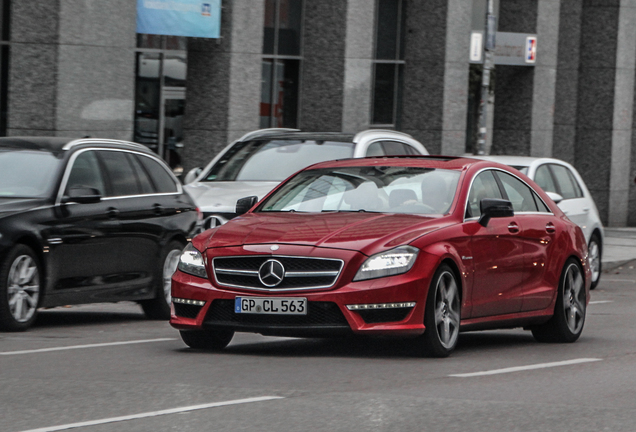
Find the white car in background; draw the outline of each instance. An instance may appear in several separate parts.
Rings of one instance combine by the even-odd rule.
[[[236,200],[250,196],[256,196],[259,201],[282,181],[294,173],[310,165],[329,160],[372,156],[427,155],[428,152],[422,144],[409,135],[391,130],[371,129],[354,134],[321,132],[303,132],[293,129],[272,129],[254,130],[224,148],[205,168],[195,168],[189,171],[184,180],[185,188],[203,214],[203,229],[214,227],[225,223],[236,216]]]
[[[516,168],[533,180],[548,194],[568,217],[572,221],[581,227],[587,241],[592,272],[592,289],[596,287],[600,279],[601,271],[601,261],[604,237],[604,229],[595,203],[583,180],[575,168],[568,163],[561,160],[550,158],[541,158],[517,156],[472,156],[478,158],[501,163]]]

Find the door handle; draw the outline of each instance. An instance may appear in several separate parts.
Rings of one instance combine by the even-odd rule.
[[[547,233],[552,234],[553,234],[556,232],[556,228],[551,222],[547,224],[545,228]]]
[[[590,208],[589,207],[585,207],[582,209],[584,213],[585,211],[586,213],[589,212]]]
[[[120,213],[118,209],[113,207],[109,207],[111,208],[108,208],[107,213],[109,218],[116,218],[118,217]]]
[[[163,207],[159,203],[153,205],[154,210],[154,214],[158,216],[163,214]]]
[[[518,233],[520,229],[516,222],[511,222],[508,226],[508,228],[509,232],[514,233]]]

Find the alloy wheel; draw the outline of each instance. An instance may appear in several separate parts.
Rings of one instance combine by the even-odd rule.
[[[596,282],[599,279],[600,275],[601,262],[599,244],[594,240],[592,240],[589,245],[589,257],[590,267],[592,274],[592,282]]]
[[[8,296],[7,296],[10,313],[17,322],[22,323],[29,321],[36,311],[38,303],[40,290],[39,274],[37,264],[33,258],[28,255],[20,255],[13,261],[8,274]]]
[[[578,334],[581,330],[584,323],[585,313],[585,289],[583,279],[579,268],[576,264],[571,263],[565,272],[563,284],[563,306],[567,325],[570,331],[574,334]]]
[[[460,306],[459,293],[454,276],[449,272],[445,271],[439,277],[435,292],[435,325],[439,340],[442,346],[447,349],[451,349],[455,344],[459,333],[460,315]]]

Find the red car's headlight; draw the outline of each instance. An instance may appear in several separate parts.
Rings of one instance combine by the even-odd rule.
[[[365,261],[356,274],[353,281],[357,281],[383,277],[405,273],[411,269],[418,255],[419,249],[407,245],[405,246],[400,246],[394,249],[371,256]]]
[[[178,269],[183,272],[199,277],[208,279],[202,254],[190,242],[184,249],[180,257],[178,265]]]

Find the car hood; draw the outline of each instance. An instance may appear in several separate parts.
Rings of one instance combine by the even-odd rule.
[[[261,199],[281,182],[272,181],[228,181],[220,182],[195,182],[184,186],[184,188],[189,194],[202,212],[221,213],[234,213],[238,199],[254,195]]]
[[[270,244],[274,243],[334,248],[359,251],[367,255],[408,243],[424,234],[452,224],[448,217],[427,217],[419,215],[339,212],[318,214],[312,213],[250,213],[234,219],[224,225],[204,233],[196,238],[195,245],[200,251],[209,248],[237,246],[251,244]]]
[[[46,204],[48,202],[44,199],[24,198],[14,198],[0,197],[0,218],[12,215],[18,213],[26,211]]]

